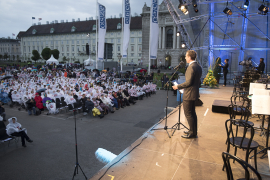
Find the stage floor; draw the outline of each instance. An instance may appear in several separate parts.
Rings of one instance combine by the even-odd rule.
[[[93,180],[99,179],[106,180],[178,180],[182,179],[185,180],[192,179],[197,180],[208,179],[227,180],[226,172],[222,170],[223,163],[221,153],[226,150],[226,139],[225,122],[229,117],[229,115],[216,113],[212,113],[212,104],[215,99],[224,100],[228,100],[231,96],[233,87],[221,87],[218,89],[200,89],[201,99],[204,104],[200,107],[196,107],[198,119],[198,138],[194,139],[185,139],[180,137],[185,129],[181,125],[181,130],[177,130],[170,139],[165,130],[150,130],[153,128],[164,128],[166,120],[162,120],[160,124],[156,124],[148,130],[136,141],[132,145],[128,147],[116,158],[111,162],[105,166],[90,179]],[[258,162],[258,169],[265,180],[270,178],[268,158],[260,159],[260,153],[257,158]],[[168,127],[172,127],[178,120],[179,107],[169,114],[168,121]],[[245,176],[242,170],[238,165],[232,165],[235,179]],[[260,132],[256,132],[255,139],[261,145],[265,145],[265,138],[259,136]],[[244,159],[245,152],[238,149],[237,156]],[[181,113],[181,122],[188,127],[188,125],[184,117],[183,113]],[[253,118],[252,120],[258,126],[260,122],[255,121],[259,118]],[[168,129],[170,136],[173,131]],[[253,164],[253,159],[248,163]],[[230,153],[233,153],[232,147]]]

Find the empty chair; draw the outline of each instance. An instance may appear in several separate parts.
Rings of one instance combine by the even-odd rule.
[[[237,149],[241,149],[247,152],[246,153],[245,161],[248,163],[248,159],[251,152],[254,151],[254,161],[256,171],[257,169],[257,149],[259,145],[256,141],[253,140],[254,134],[254,129],[251,125],[244,121],[228,119],[225,123],[225,126],[227,134],[227,151],[229,154],[230,148],[230,146],[233,146],[235,149],[234,155],[236,156],[237,152]],[[243,131],[242,133],[238,132],[238,136],[237,133],[238,127],[242,127],[240,128],[244,130]]]
[[[258,180],[260,180],[262,179],[260,175],[251,165],[239,158],[230,154],[231,153],[224,152],[222,153],[222,157],[224,164],[225,169],[226,167],[227,179],[230,180],[234,180],[233,173],[230,163],[230,160],[236,161],[237,162],[242,166],[245,172],[245,178],[241,178],[241,179],[250,180],[250,174],[249,169],[257,176]],[[237,171],[239,171],[238,168]]]
[[[59,102],[60,104],[60,99],[58,98],[56,98],[56,102]]]

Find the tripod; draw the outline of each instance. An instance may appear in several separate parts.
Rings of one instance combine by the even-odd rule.
[[[83,174],[86,180],[87,180],[87,178],[80,165],[78,161],[78,153],[77,142],[77,138],[76,123],[76,111],[78,110],[74,109],[73,108],[73,112],[75,124],[75,142],[76,156],[76,162],[74,171],[72,180],[73,180],[76,175],[77,173],[78,175],[78,167],[79,167]]]
[[[179,90],[180,96],[179,111],[178,122],[173,126],[171,127],[174,128],[174,131],[171,136],[173,136],[176,130],[180,130],[180,125],[181,125],[188,130],[189,130],[187,127],[180,122],[181,106],[182,105],[181,100],[181,94],[182,94]]]
[[[168,128],[167,124],[168,112],[168,98],[169,84],[174,76],[178,70],[180,66],[181,65],[178,65],[175,71],[171,77],[168,81],[164,86],[165,87],[167,87],[167,92],[166,107],[166,115],[165,124],[164,128],[151,129],[154,130],[165,130],[167,133],[170,139],[171,137],[169,134],[168,129],[176,129],[174,128]]]

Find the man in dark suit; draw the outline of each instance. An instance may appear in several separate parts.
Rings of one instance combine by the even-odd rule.
[[[185,135],[182,135],[183,138],[196,138],[197,134],[197,116],[195,110],[195,101],[198,100],[199,96],[200,79],[202,74],[202,69],[201,67],[195,60],[197,56],[196,52],[192,50],[188,50],[186,54],[186,62],[190,64],[189,65],[186,71],[185,76],[186,82],[183,83],[178,85],[174,86],[173,87],[174,90],[179,89],[184,89],[183,102],[184,113],[187,119],[190,129],[189,131],[184,131]]]
[[[262,73],[263,75],[265,67],[264,58],[260,58],[260,63],[258,67],[257,68],[257,69],[261,75]]]

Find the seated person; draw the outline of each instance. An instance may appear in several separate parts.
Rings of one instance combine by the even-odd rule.
[[[36,103],[36,107],[41,110],[44,110],[44,105],[43,107],[42,99],[39,94],[40,93],[36,93],[35,98],[36,99],[34,99]]]
[[[0,97],[0,101],[4,103],[5,104],[6,104],[12,100],[8,97],[8,93],[4,92],[3,88],[2,90],[1,88]]]
[[[25,142],[25,138],[28,142],[32,143],[33,142],[28,136],[26,133],[26,129],[24,128],[25,129],[20,128],[22,127],[20,123],[17,122],[17,118],[15,117],[11,117],[13,118],[8,119],[9,123],[6,127],[6,131],[9,136],[12,136],[21,137],[22,146],[25,147],[26,147]]]
[[[87,112],[85,113],[83,114],[86,115],[88,111],[89,114],[90,112],[91,114],[94,108],[95,108],[95,112],[95,114],[97,114],[100,118],[100,119],[104,117],[104,115],[100,113],[102,112],[98,111],[100,110],[96,108],[94,107],[96,106],[95,105],[90,99],[90,97],[87,97],[87,100],[85,102],[85,106],[87,110]]]
[[[26,102],[28,113],[30,115],[32,115],[32,111],[33,109],[33,114],[36,115],[36,108],[35,110],[36,103],[34,99],[32,98],[30,99]]]
[[[42,100],[43,106],[46,107],[46,102],[49,101],[51,102],[53,100],[51,98],[47,97],[47,93],[44,93],[44,98]]]
[[[2,103],[0,103],[0,114],[3,118],[3,121],[6,121],[6,115],[4,107],[3,108]]]

